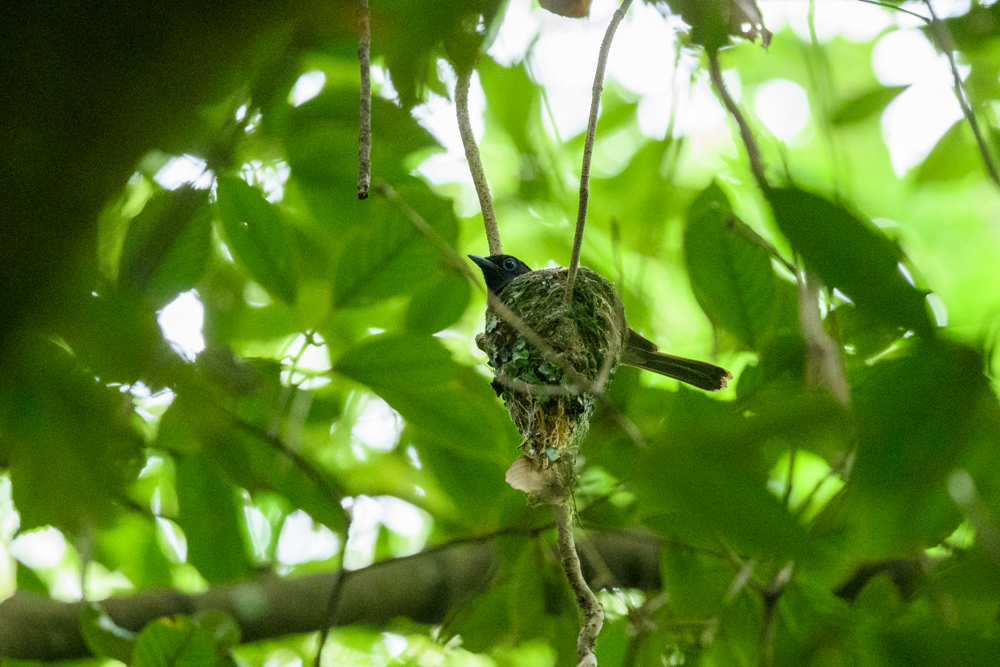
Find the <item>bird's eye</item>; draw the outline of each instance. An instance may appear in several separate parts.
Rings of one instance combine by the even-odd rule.
[[[516,270],[517,266],[517,262],[513,258],[509,257],[503,261],[503,268],[507,271],[512,272]]]

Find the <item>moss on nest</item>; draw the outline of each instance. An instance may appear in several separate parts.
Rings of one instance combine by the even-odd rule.
[[[523,437],[521,446],[537,479],[521,486],[511,481],[512,468],[507,477],[513,486],[537,495],[544,495],[538,486],[564,490],[571,483],[576,449],[587,432],[595,398],[588,394],[568,391],[574,384],[562,367],[549,361],[511,325],[488,308],[484,333],[477,337],[478,346],[487,354],[499,382],[498,387],[512,420]],[[567,268],[537,270],[517,277],[503,290],[502,298],[506,305],[591,383],[597,379],[610,353],[610,372],[614,373],[620,354],[622,333],[625,329],[624,311],[610,281],[582,266],[578,271],[572,306],[567,312],[563,305]],[[534,386],[528,390],[515,381]]]

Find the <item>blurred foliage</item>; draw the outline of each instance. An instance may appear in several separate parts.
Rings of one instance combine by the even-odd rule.
[[[192,593],[227,584],[356,568],[476,536],[521,532],[496,541],[501,565],[487,590],[464,598],[436,627],[398,618],[387,627],[347,626],[331,631],[323,664],[574,665],[578,610],[553,553],[547,508],[531,506],[503,481],[519,442],[472,339],[482,326],[483,299],[397,207],[380,197],[355,200],[358,100],[354,2],[233,5],[202,11],[183,1],[139,15],[119,6],[89,10],[65,7],[5,24],[3,102],[12,127],[0,172],[12,194],[0,232],[0,467],[0,592],[71,597],[85,567],[88,591],[171,588]],[[743,86],[741,102],[761,143],[771,188],[758,190],[735,132],[707,143],[672,122],[666,138],[642,134],[638,96],[608,80],[600,116],[583,262],[617,282],[632,326],[677,355],[712,357],[737,375],[730,388],[713,397],[628,368],[618,371],[584,446],[577,500],[582,528],[652,535],[664,546],[655,590],[629,591],[606,579],[609,616],[597,648],[602,665],[983,665],[1000,656],[1000,418],[995,367],[1000,299],[997,199],[967,121],[955,122],[920,163],[900,178],[893,172],[879,119],[908,87],[880,85],[871,68],[874,41],[811,41],[786,27],[769,38],[750,0],[650,2],[679,17],[681,60],[693,66],[692,90],[706,82],[704,50],[724,47],[720,60]],[[459,253],[484,253],[485,238],[469,184],[433,184],[418,167],[444,149],[411,112],[432,96],[450,97],[455,70],[475,65],[486,100],[482,146],[506,248],[535,267],[568,261],[583,137],[554,137],[548,93],[536,80],[530,57],[505,65],[487,55],[508,9],[500,0],[372,1],[374,170]],[[238,626],[226,615],[172,616],[124,630],[98,608],[85,607],[79,625],[90,652],[139,665],[292,665],[314,660],[316,634],[240,644]],[[999,148],[1000,3],[973,2],[967,13],[946,20],[990,152]],[[808,91],[812,123],[797,139],[779,142],[751,112],[760,85],[775,79],[792,81]],[[843,361],[852,400],[845,406],[808,382],[806,369],[817,350],[800,332],[804,306],[818,309]],[[165,337],[157,318],[180,295],[196,296],[204,312],[204,349],[194,358]],[[40,564],[17,550],[46,526],[58,529],[68,547],[58,564]],[[318,95],[295,105],[290,95],[301,75],[318,71],[325,82]],[[807,270],[821,282],[821,302],[803,304],[797,282]],[[168,183],[164,168],[179,162],[201,165],[185,183]],[[32,61],[31,73],[5,64]]]

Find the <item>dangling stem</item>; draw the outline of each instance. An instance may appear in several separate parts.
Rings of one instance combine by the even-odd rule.
[[[359,199],[366,199],[369,195],[371,176],[370,152],[372,143],[371,112],[370,46],[370,21],[368,0],[359,0],[358,11],[359,37],[358,55],[359,55],[361,81],[360,106],[359,151],[359,172],[357,192]]]
[[[607,60],[615,32],[631,4],[632,0],[622,0],[621,4],[614,14],[607,29],[600,49],[593,87],[590,113],[582,160],[578,213],[571,257],[564,294],[564,304],[568,308],[572,302],[575,280],[579,263],[589,199],[589,175],[600,102]]]

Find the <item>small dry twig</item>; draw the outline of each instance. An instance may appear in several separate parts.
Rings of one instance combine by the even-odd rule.
[[[628,10],[632,0],[622,0],[621,4],[615,12],[607,29],[600,49],[593,87],[590,113],[582,160],[578,213],[571,257],[565,289],[564,304],[568,308],[572,302],[576,275],[579,264],[589,198],[589,176],[598,115],[606,65],[612,41],[618,26]]]
[[[570,509],[564,505],[554,505],[553,510],[556,520],[558,535],[558,546],[562,568],[566,574],[579,606],[585,616],[578,639],[577,645],[579,661],[578,667],[588,667],[598,665],[594,651],[597,637],[603,625],[604,614],[602,605],[588,585],[582,573],[579,557],[576,550]]]
[[[359,39],[358,53],[359,57],[361,82],[360,87],[359,169],[358,186],[357,191],[359,200],[366,199],[369,195],[371,176],[370,154],[372,143],[371,110],[370,46],[370,18],[368,0],[359,0],[358,9]]]
[[[954,55],[954,43],[950,32],[946,23],[937,17],[930,0],[924,0],[931,17],[929,24],[931,33],[938,46],[945,54],[949,62],[954,81],[955,94],[975,137],[980,152],[990,178],[996,186],[1000,189],[1000,173],[990,153],[975,114],[965,96],[961,77],[958,71]]]
[[[751,171],[759,187],[765,191],[768,187],[765,171],[759,148],[748,124],[739,107],[728,91],[723,80],[716,49],[708,52],[710,76],[713,84],[727,110],[736,122],[738,126],[742,140],[747,150]]]
[[[478,147],[472,130],[468,107],[468,97],[474,66],[458,73],[455,94],[456,109],[459,128],[470,170],[481,207],[490,255],[502,255],[502,250],[497,221],[489,188],[482,164]]]

